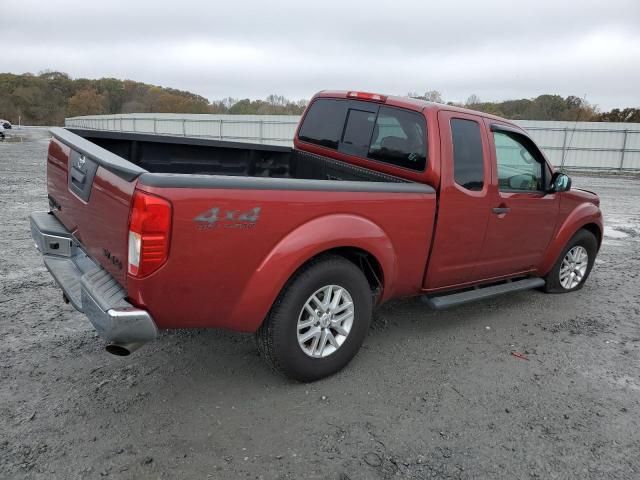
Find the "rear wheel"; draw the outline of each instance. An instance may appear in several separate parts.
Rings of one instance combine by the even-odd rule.
[[[546,280],[545,291],[549,293],[564,293],[581,289],[589,275],[594,263],[598,247],[597,239],[592,233],[583,229],[577,232],[568,243],[554,266],[545,279]]]
[[[288,377],[301,381],[313,381],[330,375],[342,369],[357,353],[369,328],[372,306],[372,294],[368,281],[360,269],[350,261],[338,256],[325,256],[304,266],[287,284],[272,308],[267,318],[256,334],[257,341],[260,352],[274,369]]]

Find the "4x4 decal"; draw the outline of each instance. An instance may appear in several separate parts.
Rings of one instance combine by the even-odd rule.
[[[201,230],[214,228],[218,225],[228,228],[253,228],[259,219],[261,210],[261,207],[255,207],[248,211],[232,210],[223,210],[218,207],[214,207],[194,217],[193,221],[197,223],[199,229]]]

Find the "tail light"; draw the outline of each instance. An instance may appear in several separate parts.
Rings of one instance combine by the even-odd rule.
[[[135,191],[129,222],[128,247],[128,274],[138,277],[143,277],[155,271],[166,262],[168,256],[171,226],[171,204],[165,199],[139,191]]]
[[[380,102],[386,102],[387,96],[382,95],[378,94],[365,92],[350,91],[346,94],[348,98],[352,98],[371,101]]]

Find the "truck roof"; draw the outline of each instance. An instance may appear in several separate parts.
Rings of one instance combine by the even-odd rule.
[[[312,99],[320,97],[335,98],[350,98],[349,94],[357,93],[370,96],[386,97],[384,104],[412,110],[421,112],[427,110],[432,110],[437,111],[444,110],[476,115],[491,119],[497,120],[507,123],[517,129],[522,130],[519,126],[506,119],[490,114],[466,108],[422,100],[409,97],[405,97],[372,93],[358,92],[342,90],[324,90],[317,93]],[[382,103],[378,100],[368,100],[367,98],[357,97],[358,100],[371,101],[377,103]]]

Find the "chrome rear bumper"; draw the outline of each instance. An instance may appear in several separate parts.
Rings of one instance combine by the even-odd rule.
[[[158,330],[150,314],[145,310],[134,307],[126,301],[126,292],[118,282],[105,270],[94,262],[83,250],[71,234],[52,214],[45,212],[37,212],[30,215],[31,233],[37,248],[42,254],[45,265],[72,305],[79,311],[84,313],[102,338],[112,344],[142,344],[157,338]]]

